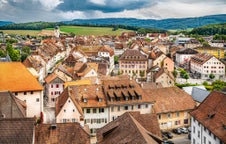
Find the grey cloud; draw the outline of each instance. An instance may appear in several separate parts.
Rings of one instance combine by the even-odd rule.
[[[125,10],[125,9],[130,10],[138,9],[144,7],[148,6],[149,5],[151,1],[149,0],[107,0],[105,1],[105,5],[100,5],[93,3],[88,0],[82,0],[84,1],[78,0],[64,0],[64,2],[60,4],[57,8],[60,10],[65,11],[89,11],[96,10],[104,12],[117,12]]]
[[[103,0],[90,2],[91,0],[40,0],[0,0],[0,20],[8,20],[16,22],[39,21],[55,21],[68,20],[76,18],[92,18],[123,17],[146,18],[161,18],[178,17],[195,16],[199,16],[213,14],[226,13],[226,10],[223,8],[226,4],[226,0],[205,0],[207,1],[199,0]],[[187,5],[188,3],[190,7],[188,9]],[[206,9],[202,6],[205,5]],[[57,2],[53,4],[52,2]]]

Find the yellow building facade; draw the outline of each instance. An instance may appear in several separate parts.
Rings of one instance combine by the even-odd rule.
[[[189,111],[178,111],[180,112],[175,112],[167,113],[157,114],[158,118],[159,125],[161,130],[169,130],[180,127],[186,127],[190,125],[190,118]]]
[[[224,53],[225,55],[224,48],[216,47],[199,47],[201,48],[196,48],[196,50],[200,53],[205,53],[210,54],[214,56],[219,59],[225,58],[224,57]]]

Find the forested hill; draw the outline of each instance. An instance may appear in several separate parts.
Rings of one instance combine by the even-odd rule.
[[[180,29],[195,28],[210,24],[226,23],[226,14],[222,14],[220,15],[213,15],[200,17],[186,18],[180,18],[164,19],[160,20],[148,19],[144,19],[124,18],[114,18],[94,19],[75,19],[71,21],[67,21],[61,22],[65,24],[85,25],[100,25],[98,26],[107,25],[125,25],[139,27],[147,28],[151,28],[166,29],[166,30],[173,29]]]
[[[26,23],[15,23],[2,26],[0,26],[0,30],[40,30],[48,28],[53,28],[58,25],[62,25],[60,23],[54,22],[30,22]]]
[[[56,26],[57,25],[76,25],[87,26],[116,27],[123,28],[132,30],[136,30],[140,28],[146,28],[170,30],[184,30],[190,28],[196,28],[207,25],[212,24],[226,23],[226,14],[222,14],[220,15],[213,15],[201,17],[185,18],[176,18],[159,20],[149,19],[145,19],[123,18],[115,18],[93,19],[76,19],[71,21],[55,22],[32,22],[26,23],[10,24],[2,26],[1,25],[1,20],[0,23],[0,30],[12,29],[12,30],[16,29],[21,30],[27,29],[32,30],[39,30],[47,28],[52,28]]]
[[[0,26],[9,25],[7,24],[12,24],[14,22],[6,21],[0,21]]]
[[[194,28],[190,33],[192,34],[205,35],[213,35],[217,34],[222,35],[226,35],[226,23],[221,23],[223,24],[214,24],[203,26],[198,28]]]

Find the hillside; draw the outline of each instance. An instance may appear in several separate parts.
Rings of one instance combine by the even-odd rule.
[[[95,25],[99,26],[106,25],[125,25],[139,27],[150,28],[167,29],[165,30],[176,29],[181,29],[194,28],[210,24],[215,24],[222,23],[226,22],[226,14],[221,14],[223,15],[213,15],[201,17],[185,18],[180,18],[164,19],[160,20],[148,19],[144,19],[124,18],[114,18],[94,19],[76,19],[71,21],[67,21],[61,22],[65,24],[82,25]]]
[[[60,25],[60,23],[54,22],[30,22],[26,23],[15,23],[2,26],[0,26],[0,30],[40,30],[48,28],[53,28],[57,25]]]
[[[7,21],[0,21],[0,26],[8,25],[9,24],[13,24],[13,22]]]
[[[226,35],[226,23],[222,23],[220,24],[212,24],[204,26],[198,28],[194,28],[190,33],[191,34],[206,35],[214,35],[216,34],[223,35],[221,34]]]
[[[104,27],[116,27],[130,30],[134,30],[136,31],[140,28],[146,28],[150,29],[151,27],[154,31],[169,30],[183,30],[191,28],[196,28],[211,24],[213,24],[226,23],[226,14],[222,14],[220,15],[213,15],[201,17],[185,18],[175,18],[158,20],[150,19],[146,19],[124,18],[115,18],[93,19],[76,19],[71,21],[55,22],[35,22],[12,24],[1,26],[1,21],[0,24],[0,30],[40,30],[48,28],[54,28],[57,24],[58,26],[67,25],[85,26]],[[2,23],[5,24],[7,23]]]

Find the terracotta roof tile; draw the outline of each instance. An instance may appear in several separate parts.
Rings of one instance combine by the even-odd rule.
[[[71,87],[73,92],[73,96],[75,97],[75,100],[77,100],[79,104],[82,108],[89,107],[106,107],[106,99],[103,92],[102,87],[101,85],[83,85],[79,86],[75,86]],[[87,100],[87,102],[84,102],[84,98],[88,99]],[[98,100],[98,98],[101,98],[101,101]]]
[[[68,99],[69,98],[70,98],[78,110],[81,115],[82,116],[83,116],[83,112],[81,107],[78,102],[78,100],[76,100],[74,96],[74,92],[72,91],[71,87],[68,87],[64,89],[64,91],[60,94],[61,95],[57,97],[55,111],[56,109],[55,114],[57,116],[59,114],[64,105]]]
[[[224,142],[222,143],[226,143],[226,94],[222,92],[214,91],[207,96],[207,97],[197,108],[193,110],[190,114],[205,127],[209,130],[222,141]]]
[[[98,50],[98,51],[105,52],[109,52],[110,56],[113,56],[114,54],[114,49],[113,49],[110,47],[106,45],[105,46],[101,46]]]
[[[195,102],[191,96],[182,90],[177,87],[168,87],[166,88],[150,89],[146,89],[144,90],[149,96],[150,97],[155,100],[154,109],[155,113],[165,113],[178,111],[191,110],[195,107]]]
[[[129,49],[125,50],[123,54],[119,57],[119,60],[127,60],[131,61],[132,60],[143,61],[147,61],[147,57],[140,52],[139,50],[134,50]]]
[[[0,119],[0,134],[1,138],[0,139],[0,143],[4,144],[8,143],[12,144],[14,143],[27,144],[31,144],[33,139],[34,133],[33,135],[34,125],[35,121],[34,118],[17,118],[13,119]]]
[[[154,74],[154,79],[155,79],[159,78],[163,73],[167,74],[173,81],[175,79],[172,73],[167,70],[167,68],[161,68],[158,70],[159,71]]]
[[[192,63],[203,64],[213,57],[215,56],[205,53],[199,53],[195,55],[196,56],[191,57],[190,62]]]
[[[97,139],[98,143],[102,144],[117,143],[129,143],[133,144],[140,143],[145,143],[156,144],[161,143],[161,138],[157,135],[155,135],[157,132],[160,136],[160,129],[158,124],[156,115],[148,114],[143,115],[138,112],[126,112],[115,120],[109,123],[103,127],[97,130]],[[151,132],[155,132],[155,134],[154,134]]]
[[[35,131],[35,143],[40,144],[51,144],[56,143],[63,144],[90,144],[90,139],[88,133],[86,133],[80,125],[79,123],[58,123],[56,124],[41,124],[36,126]]]
[[[150,103],[154,102],[154,100],[146,94],[138,84],[133,80],[103,80],[103,88],[107,101],[108,105],[118,105],[123,104],[140,103]],[[126,101],[126,96],[129,99],[127,100]],[[140,95],[140,99],[139,97]]]
[[[13,92],[28,91],[38,91],[43,90],[43,88],[38,82],[34,76],[30,73],[22,63],[18,62],[3,62],[5,63],[0,63],[0,90],[8,90]]]
[[[11,92],[7,91],[5,92],[0,92],[0,114],[4,114],[5,116],[5,118],[21,118],[26,117],[26,103],[23,101],[22,101],[14,96]]]

